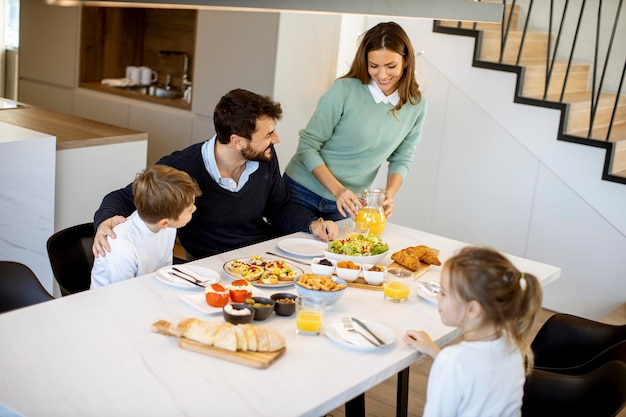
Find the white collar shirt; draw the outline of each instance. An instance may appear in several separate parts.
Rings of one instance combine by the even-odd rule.
[[[246,167],[237,182],[231,178],[223,178],[219,171],[215,157],[215,150],[216,134],[211,139],[205,142],[202,146],[202,156],[206,169],[213,180],[221,187],[229,191],[234,192],[240,191],[247,182],[251,174],[257,170],[259,166],[259,161],[246,161]]]
[[[397,88],[393,93],[388,96],[385,95],[379,87],[375,80],[371,78],[369,85],[368,85],[370,92],[376,103],[389,103],[395,106],[399,103],[400,99]]]

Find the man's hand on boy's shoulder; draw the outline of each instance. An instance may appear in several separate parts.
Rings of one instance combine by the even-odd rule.
[[[126,221],[126,218],[118,215],[102,221],[98,227],[94,236],[94,241],[92,247],[92,252],[95,257],[102,256],[106,256],[106,253],[112,251],[108,241],[108,237],[115,239],[116,235],[113,230],[114,227]]]

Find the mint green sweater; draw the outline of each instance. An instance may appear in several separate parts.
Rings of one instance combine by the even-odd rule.
[[[389,164],[388,174],[397,173],[404,177],[408,171],[420,138],[426,114],[426,106],[423,96],[420,103],[413,105],[407,102],[397,113],[398,120],[393,117],[393,104],[375,102],[367,85],[354,78],[337,80],[320,99],[315,112],[306,127],[299,132],[300,138],[297,150],[284,171],[291,178],[311,191],[323,197],[335,201],[334,196],[310,173],[314,168],[325,164],[333,175],[347,188],[357,194],[371,186],[381,165],[387,160]]]

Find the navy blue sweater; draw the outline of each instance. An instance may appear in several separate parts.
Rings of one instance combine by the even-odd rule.
[[[193,214],[192,219],[186,226],[177,231],[181,243],[187,252],[198,258],[204,257],[262,241],[288,233],[307,230],[314,218],[299,206],[291,202],[282,179],[276,155],[272,147],[273,158],[269,163],[259,162],[259,168],[251,175],[243,188],[237,192],[228,191],[219,186],[211,177],[205,167],[201,152],[202,142],[162,158],[157,164],[167,165],[186,172],[197,181],[202,193],[196,200],[197,211]],[[95,228],[103,221],[115,215],[129,216],[135,209],[132,193],[132,183],[124,188],[111,192],[103,200],[100,207],[94,215]]]

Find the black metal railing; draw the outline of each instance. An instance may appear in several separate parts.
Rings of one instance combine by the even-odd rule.
[[[537,99],[550,103],[548,107],[561,108],[563,112],[560,136],[578,136],[571,141],[590,144],[613,151],[612,142],[626,140],[626,119],[623,108],[620,113],[620,104],[626,107],[626,99],[621,96],[626,72],[626,57],[624,41],[626,37],[626,22],[619,22],[625,19],[622,0],[607,1],[599,0],[588,2],[584,0],[575,3],[569,0],[527,0],[522,4],[516,0],[500,0],[504,6],[499,37],[500,47],[499,56],[487,63],[475,53],[474,65],[494,69],[492,63],[500,65],[505,69],[523,75],[524,57],[528,47],[526,43],[532,26],[533,40],[537,40],[537,33],[545,33],[545,60],[543,94],[529,99],[523,96],[523,79],[519,80],[516,101],[532,104]],[[589,94],[589,119],[584,129],[571,134],[567,131],[568,97],[566,93],[574,61],[590,65],[590,75],[585,94]],[[472,36],[477,37],[477,51],[482,43],[481,24],[460,22],[453,24],[436,21],[434,31]],[[601,98],[613,104],[610,110],[605,103],[603,112],[610,112],[610,118],[606,117],[599,123],[597,117]],[[557,62],[566,63],[564,74],[555,82],[554,69]],[[515,55],[516,59],[506,58],[505,50],[510,56]],[[514,31],[516,42],[510,42]],[[607,84],[607,74],[611,74],[611,80]],[[614,132],[614,126],[619,126],[619,132]],[[581,142],[578,138],[586,139]]]

